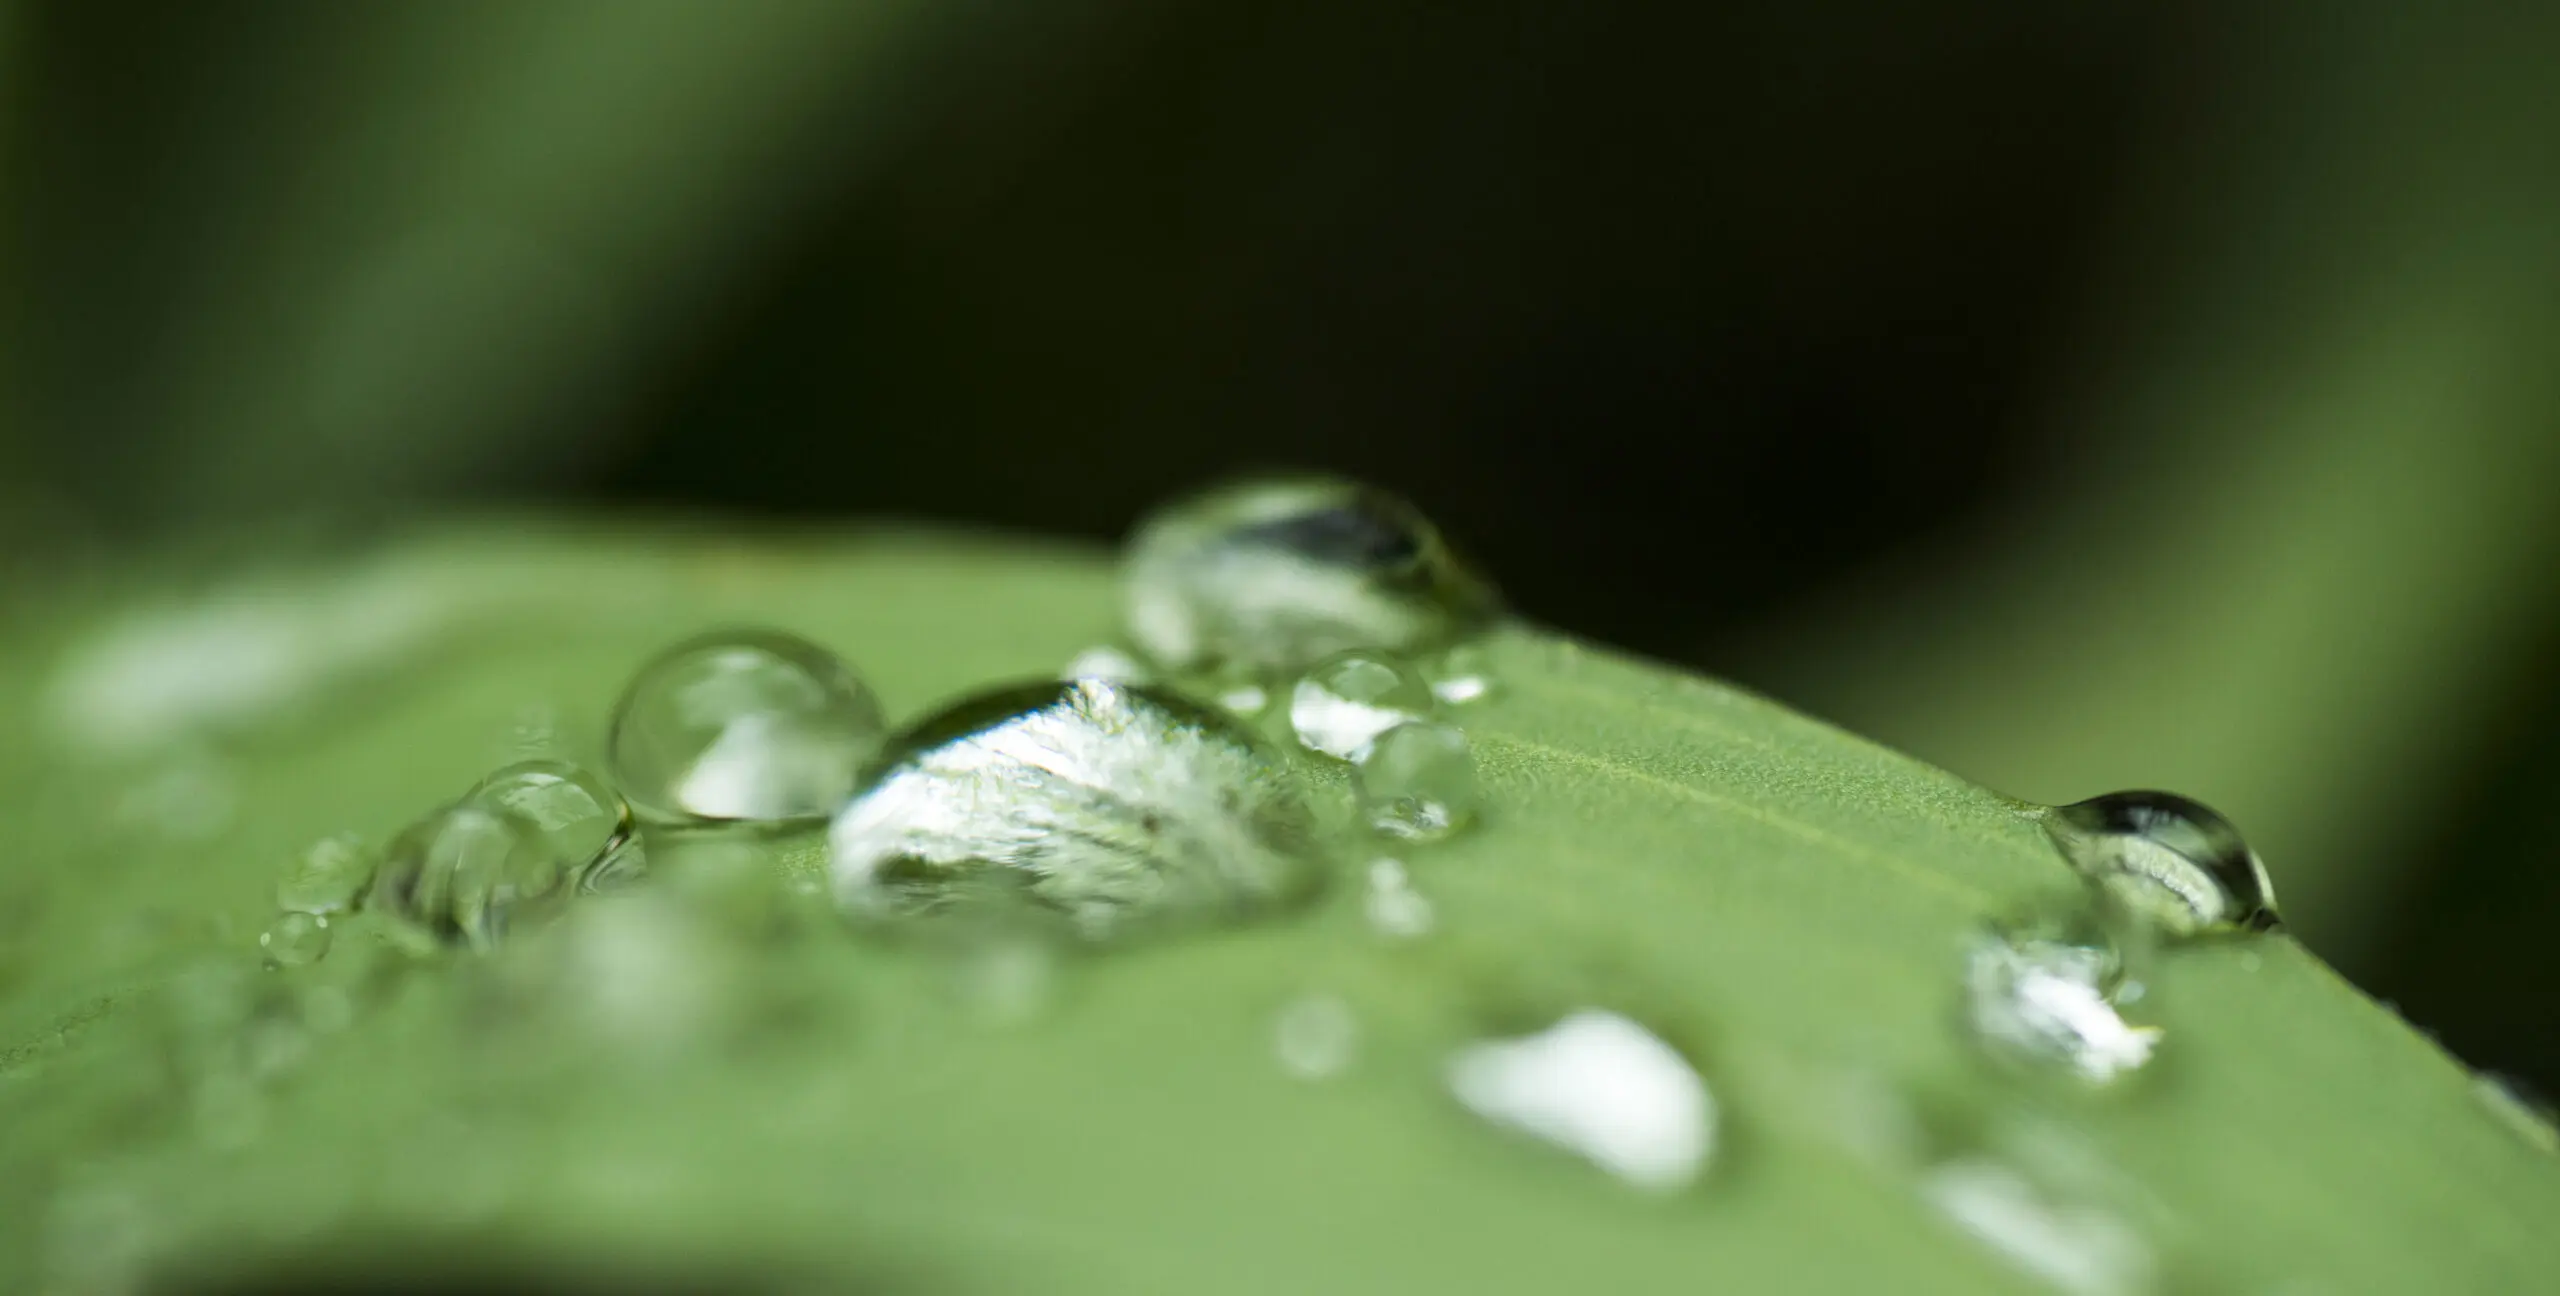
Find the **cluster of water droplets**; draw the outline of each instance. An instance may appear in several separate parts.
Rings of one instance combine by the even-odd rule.
[[[1164,924],[1245,919],[1283,910],[1346,868],[1361,876],[1360,915],[1382,942],[1428,938],[1440,921],[1404,855],[1462,833],[1482,810],[1462,712],[1501,691],[1477,633],[1495,617],[1495,597],[1411,506],[1372,488],[1318,478],[1223,487],[1164,509],[1137,528],[1125,557],[1126,640],[1079,653],[1054,680],[996,684],[892,728],[872,688],[830,649],[778,630],[723,631],[678,643],[641,665],[614,707],[603,770],[543,759],[507,765],[400,830],[380,852],[346,836],[315,844],[275,886],[275,916],[258,941],[270,968],[303,969],[329,952],[335,926],[361,914],[412,952],[486,951],[592,893],[647,887],[659,899],[590,926],[559,955],[608,992],[591,1004],[598,1029],[643,1036],[685,1016],[667,1006],[720,980],[667,976],[665,950],[704,944],[691,911],[743,930],[772,930],[796,895],[819,892],[867,926],[973,914],[955,957],[963,1001],[1003,1018],[1042,1002],[1054,957],[1041,915],[1083,940]],[[2075,879],[2048,901],[1985,923],[1947,979],[1963,1030],[2001,1085],[2120,1094],[2175,1038],[2150,969],[2184,945],[2265,931],[2277,922],[2267,872],[2228,822],[2193,800],[2134,791],[2035,812]],[[1566,1008],[1529,1033],[1489,1033],[1448,1056],[1441,1079],[1456,1104],[1494,1126],[1555,1146],[1646,1192],[1677,1191],[1710,1171],[1726,1117],[1703,1069],[1634,1015],[1595,1002]],[[2073,1293],[2149,1290],[2155,1265],[2141,1228],[2084,1200],[2072,1180],[1994,1140],[1931,1133],[1882,1158],[1931,1209],[2030,1273]],[[1348,999],[1309,993],[1280,1009],[1273,1048],[1288,1075],[1328,1081],[1351,1068],[1362,1030]],[[792,883],[738,833],[824,825],[822,861]],[[690,862],[658,876],[642,849]],[[2500,1088],[2483,1099],[2510,1117],[2523,1107]]]

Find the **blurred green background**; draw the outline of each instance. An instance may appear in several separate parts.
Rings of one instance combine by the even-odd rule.
[[[1472,549],[1529,615],[1742,681],[2003,790],[2047,801],[2164,785],[2220,805],[2267,855],[2302,938],[2476,1064],[2560,1082],[2560,827],[2560,618],[2560,363],[2560,7],[2483,3],[1787,3],[1059,0],[1043,5],[796,0],[494,0],[144,4],[65,0],[0,6],[0,619],[60,589],[175,553],[341,548],[413,517],[528,508],[800,525],[890,516],[1109,540],[1147,504],[1206,478],[1259,465],[1332,468],[1406,491]]]

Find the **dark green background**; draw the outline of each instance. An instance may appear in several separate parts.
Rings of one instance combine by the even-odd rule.
[[[2304,939],[2475,1063],[2560,1080],[2560,983],[2542,933],[2560,908],[2549,790],[2560,768],[2554,420],[2560,124],[2546,74],[2560,48],[2560,11],[2530,5],[1826,3],[1056,3],[110,3],[0,4],[0,521],[9,611],[134,561],[341,547],[404,517],[492,507],[710,513],[747,525],[900,516],[1109,539],[1149,502],[1252,465],[1333,468],[1412,494],[1538,618],[1739,679],[1993,785],[2045,800],[2165,783],[2226,808],[2268,855]]]

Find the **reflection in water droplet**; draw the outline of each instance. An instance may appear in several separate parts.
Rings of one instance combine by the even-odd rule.
[[[1149,677],[1146,667],[1120,648],[1107,645],[1096,645],[1080,652],[1061,670],[1061,679],[1098,679],[1128,683],[1146,682]]]
[[[1392,939],[1412,939],[1429,933],[1435,924],[1434,908],[1428,899],[1412,888],[1403,864],[1393,858],[1381,858],[1372,862],[1368,871],[1368,887],[1364,907],[1366,919],[1373,930]]]
[[[325,956],[331,944],[332,935],[326,918],[307,913],[289,911],[279,914],[258,940],[269,967],[297,967],[315,962]]]
[[[2127,1022],[2122,1009],[2142,995],[2142,983],[2127,972],[2128,942],[2140,959],[2143,925],[2119,913],[2104,894],[2092,890],[2072,903],[2041,910],[2022,919],[1992,926],[1977,939],[1968,954],[1965,984],[1968,1019],[1975,1038],[1996,1055],[2040,1069],[2056,1071],[2093,1085],[2106,1085],[2130,1075],[2149,1062],[2163,1032],[2158,1027]]]
[[[2021,1169],[1989,1157],[1973,1156],[1948,1160],[1927,1170],[1921,1182],[1921,1195],[1951,1222],[2020,1269],[2074,1296],[2127,1296],[2152,1289],[2156,1261],[2146,1239],[2125,1219],[2090,1203],[2056,1199]]]
[[[612,780],[639,810],[664,819],[775,821],[817,818],[835,812],[851,793],[862,765],[877,749],[886,729],[879,705],[869,688],[831,653],[797,636],[771,631],[735,631],[700,637],[669,649],[641,669],[616,706],[610,742]]]
[[[568,873],[581,879],[625,840],[631,830],[631,813],[623,798],[599,776],[574,764],[534,759],[509,765],[487,776],[466,795],[465,800],[514,812],[532,823]]]
[[[1129,632],[1142,652],[1170,669],[1187,671],[1223,665],[1276,674],[1296,673],[1336,651],[1378,647],[1407,653],[1444,643],[1482,623],[1493,608],[1491,592],[1452,556],[1432,525],[1404,501],[1372,488],[1326,478],[1245,482],[1196,495],[1164,508],[1142,522],[1128,542],[1123,568]]]
[[[1477,814],[1478,794],[1470,747],[1462,731],[1444,723],[1421,721],[1396,726],[1374,740],[1353,769],[1353,781],[1363,816],[1382,835],[1417,841],[1436,841],[1469,825]]]
[[[565,889],[562,862],[544,843],[539,828],[521,815],[486,805],[458,804],[435,810],[405,830],[390,846],[366,903],[367,911],[381,916],[414,945],[465,943],[484,950],[500,940],[512,921],[538,913]]]
[[[2493,1072],[2483,1072],[2474,1078],[2474,1094],[2492,1116],[2529,1146],[2545,1153],[2560,1153],[2560,1114],[2520,1079]]]
[[[1346,1071],[1357,1054],[1358,1022],[1347,1002],[1330,995],[1306,995],[1291,1001],[1281,1010],[1274,1024],[1274,1051],[1283,1068],[1293,1077],[1310,1081],[1330,1079]]]
[[[1446,1073],[1450,1088],[1460,1102],[1481,1117],[1565,1148],[1639,1188],[1664,1192],[1686,1186],[1698,1176],[1712,1155],[1718,1118],[1715,1102],[1700,1076],[1680,1054],[1634,1021],[1606,1011],[1587,1009],[1573,1013],[1542,1033],[1518,1039],[1489,1041],[1468,1046],[1453,1058]]]
[[[1301,894],[1312,884],[1311,821],[1298,784],[1285,762],[1232,720],[1170,693],[1093,679],[1001,689],[965,700],[909,728],[893,741],[861,795],[836,818],[830,839],[830,869],[840,903],[855,910],[884,914],[930,910],[968,896],[1023,894],[1068,913],[1091,935],[1136,915],[1234,915]]]
[[[293,870],[277,881],[274,897],[279,910],[328,916],[350,910],[372,877],[376,860],[360,839],[349,833],[323,839],[308,849]]]
[[[2171,934],[2183,936],[2207,931],[2264,930],[2277,924],[2271,884],[2261,862],[2227,820],[2203,804],[2161,791],[2119,792],[2052,809],[2043,822],[2077,870],[2116,889],[2137,910]]]
[[[1289,716],[1297,740],[1307,749],[1347,760],[1358,761],[1380,734],[1398,725],[1427,717],[1436,701],[1421,677],[1402,661],[1381,651],[1357,650],[1336,655],[1312,667],[1293,687]]]

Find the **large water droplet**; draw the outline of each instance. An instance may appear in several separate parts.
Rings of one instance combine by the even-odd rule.
[[[2199,802],[2161,791],[2118,792],[2051,809],[2043,822],[2078,871],[2105,884],[2169,933],[2182,936],[2208,931],[2263,930],[2276,925],[2273,891],[2263,865],[2227,820]]]
[[[2144,927],[2117,909],[2107,894],[2092,890],[2069,902],[1989,927],[1969,949],[1965,972],[1965,1012],[1974,1036],[1996,1056],[2095,1085],[2110,1085],[2148,1064],[2162,1035],[2159,1027],[2128,1022],[2123,1009],[2142,995],[2142,985],[2127,965],[2141,958]]]
[[[1311,669],[1293,686],[1289,714],[1291,726],[1302,747],[1345,760],[1359,760],[1379,735],[1398,725],[1425,718],[1434,707],[1434,695],[1418,673],[1391,654],[1373,650],[1356,650],[1334,655]]]
[[[1353,767],[1353,779],[1361,810],[1369,825],[1384,835],[1415,841],[1435,841],[1451,835],[1473,821],[1477,810],[1478,793],[1470,747],[1462,731],[1444,723],[1422,721],[1399,725],[1378,736]]]
[[[330,915],[349,911],[372,878],[377,860],[361,841],[349,833],[323,839],[309,848],[295,867],[275,884],[275,900],[280,910],[316,915]]]
[[[1140,523],[1127,546],[1124,581],[1130,635],[1141,650],[1166,667],[1182,671],[1229,664],[1276,675],[1296,673],[1336,651],[1379,647],[1408,653],[1449,641],[1482,621],[1495,605],[1490,590],[1455,559],[1430,523],[1402,499],[1372,488],[1337,480],[1309,478],[1247,482],[1205,492],[1169,506]]]
[[[561,859],[545,845],[539,827],[518,814],[486,805],[461,803],[431,812],[404,831],[389,847],[366,904],[367,911],[384,917],[402,935],[423,939],[412,943],[466,944],[486,949],[502,938],[510,922],[538,911],[563,891],[566,880]]]
[[[1719,1114],[1708,1087],[1684,1057],[1636,1022],[1606,1011],[1585,1008],[1535,1036],[1470,1044],[1450,1061],[1446,1078],[1455,1097],[1478,1116],[1562,1147],[1638,1187],[1656,1191],[1675,1190],[1693,1181],[1711,1158]]]
[[[771,630],[712,634],[680,644],[644,665],[617,703],[609,745],[612,779],[640,811],[664,819],[777,821],[820,818],[837,810],[852,792],[863,763],[879,746],[886,726],[876,697],[841,660],[803,638]]]
[[[266,962],[269,967],[298,967],[318,961],[328,953],[332,937],[327,918],[313,914],[289,911],[279,914],[258,939]]]
[[[487,776],[466,795],[465,801],[494,806],[521,815],[538,829],[544,842],[572,876],[582,880],[626,840],[632,828],[631,812],[623,798],[597,774],[570,763],[547,760],[529,760],[506,766]]]
[[[968,895],[1021,893],[1068,913],[1089,933],[1099,934],[1140,915],[1238,914],[1302,893],[1313,880],[1310,818],[1299,787],[1284,761],[1233,720],[1172,694],[1140,686],[1089,679],[1006,688],[970,698],[914,725],[892,741],[861,795],[836,818],[830,840],[831,872],[840,902],[857,911],[896,913],[936,909]]]

